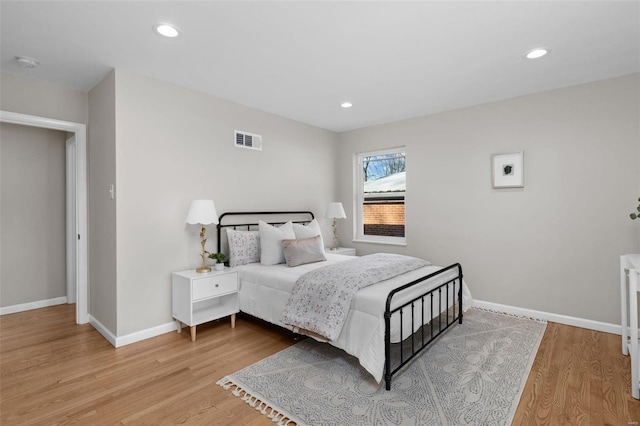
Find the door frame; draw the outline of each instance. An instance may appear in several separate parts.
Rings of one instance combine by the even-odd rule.
[[[66,288],[67,304],[77,303],[77,287],[76,283],[77,267],[77,257],[78,233],[76,227],[76,172],[76,138],[74,134],[65,140],[66,172],[66,180],[65,184],[66,198],[66,263],[67,267],[66,272]]]
[[[86,125],[84,124],[12,112],[0,110],[0,122],[71,132],[75,134],[75,168],[71,172],[68,168],[72,166],[68,161],[66,173],[68,177],[75,178],[75,232],[78,238],[67,238],[67,252],[75,252],[75,272],[67,270],[67,279],[73,279],[70,274],[75,275],[76,286],[76,324],[84,324],[89,322],[88,303],[88,233],[87,200],[87,146]]]

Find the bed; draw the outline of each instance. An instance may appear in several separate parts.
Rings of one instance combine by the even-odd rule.
[[[392,377],[440,335],[457,322],[462,324],[463,308],[469,308],[471,299],[470,294],[462,279],[462,266],[456,263],[445,268],[429,264],[361,289],[356,292],[344,324],[337,338],[330,341],[312,333],[307,333],[282,322],[283,313],[297,280],[305,274],[328,265],[352,261],[354,257],[336,254],[326,251],[326,261],[291,267],[284,264],[263,265],[255,262],[234,266],[239,273],[240,284],[239,291],[240,310],[245,313],[293,331],[308,334],[317,340],[325,341],[358,358],[361,365],[379,382],[384,378],[386,389],[390,389]],[[226,212],[219,217],[218,232],[218,252],[229,252],[225,230],[256,232],[258,224],[257,217],[272,225],[280,225],[289,221],[303,225],[311,223],[315,217],[310,211],[286,212]]]

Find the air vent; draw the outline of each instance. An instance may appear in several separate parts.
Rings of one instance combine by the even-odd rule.
[[[255,150],[262,150],[262,137],[263,136],[242,131],[235,130],[235,147],[254,149]]]

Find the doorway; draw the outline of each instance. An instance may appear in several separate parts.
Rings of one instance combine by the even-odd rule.
[[[70,304],[75,298],[76,308],[76,324],[84,324],[89,322],[88,305],[88,228],[87,219],[86,128],[85,124],[71,122],[5,111],[0,111],[0,122],[65,131],[73,134],[67,141],[66,150],[67,161],[66,170],[67,182],[66,186],[67,194],[67,236],[66,240],[67,260],[67,297]]]

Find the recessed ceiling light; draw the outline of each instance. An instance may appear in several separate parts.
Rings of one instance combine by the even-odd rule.
[[[536,59],[542,57],[546,55],[550,52],[550,50],[546,48],[537,48],[530,51],[526,54],[526,58],[531,59]]]
[[[35,59],[30,57],[22,56],[16,56],[15,59],[18,64],[23,67],[28,68],[36,68],[39,64],[39,62]]]
[[[153,26],[153,30],[158,34],[165,37],[170,38],[175,38],[179,37],[181,33],[178,28],[171,24],[165,23],[160,23],[162,24],[157,24]]]
[[[340,105],[343,108],[351,108],[353,106],[352,103],[348,102],[345,102]]]

